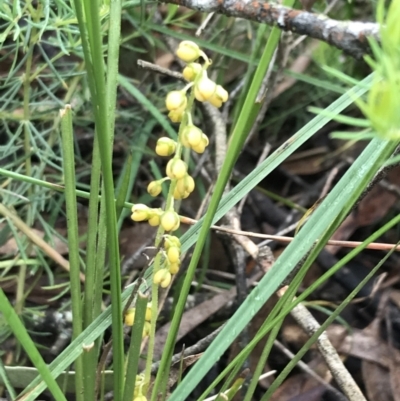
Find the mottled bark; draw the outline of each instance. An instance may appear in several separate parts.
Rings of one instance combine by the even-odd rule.
[[[348,54],[356,58],[360,58],[364,55],[369,52],[369,48],[368,37],[372,37],[379,41],[379,24],[368,22],[346,21],[339,21],[331,19],[325,16],[305,11],[291,9],[277,4],[259,1],[233,0],[166,0],[166,2],[180,5],[192,9],[207,13],[216,12],[229,16],[242,18],[270,25],[275,25],[284,30],[311,37],[325,42],[342,50]]]

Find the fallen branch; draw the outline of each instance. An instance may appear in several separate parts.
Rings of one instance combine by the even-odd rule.
[[[338,21],[319,14],[310,13],[306,11],[296,10],[272,3],[260,1],[230,0],[166,0],[166,3],[172,3],[205,13],[211,13],[216,12],[227,16],[236,17],[276,26],[283,30],[306,36],[323,41],[341,50],[355,58],[362,58],[365,54],[371,52],[367,37],[372,37],[379,42],[379,26],[377,23],[352,21]]]

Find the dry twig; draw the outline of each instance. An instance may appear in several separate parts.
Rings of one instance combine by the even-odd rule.
[[[166,2],[184,6],[188,8],[202,12],[209,13],[215,12],[233,17],[237,17],[276,26],[283,30],[293,32],[300,35],[304,35],[325,42],[342,50],[357,59],[361,58],[370,51],[367,37],[372,37],[379,41],[379,25],[375,23],[354,21],[339,21],[317,14],[288,8],[276,3],[259,1],[250,1],[236,0],[232,1],[224,0],[205,0],[201,1],[191,0],[166,0]]]

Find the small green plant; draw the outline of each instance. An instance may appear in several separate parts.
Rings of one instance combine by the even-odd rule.
[[[334,133],[333,137],[344,139],[370,139],[377,136],[383,139],[394,140],[400,140],[400,98],[398,94],[400,90],[400,52],[399,48],[400,36],[400,31],[398,20],[400,13],[400,1],[392,1],[386,11],[385,0],[379,0],[377,7],[377,21],[380,25],[380,45],[374,38],[369,38],[372,54],[363,57],[373,71],[373,81],[370,87],[366,100],[360,99],[355,99],[356,104],[364,115],[366,119],[353,118],[346,116],[338,116],[336,120],[364,129],[355,135],[346,132]],[[344,81],[354,82],[353,79],[335,68],[325,67],[327,71]],[[316,111],[318,109],[310,108]]]
[[[370,56],[366,56],[365,59],[374,71],[374,81],[369,93],[367,102],[358,101],[358,105],[364,114],[369,120],[373,128],[379,136],[385,139],[397,140],[400,139],[400,116],[399,112],[400,108],[400,51],[399,47],[400,39],[400,28],[398,19],[400,14],[400,1],[392,1],[387,11],[385,11],[385,1],[378,2],[377,20],[380,24],[381,46],[371,39],[370,42],[373,53],[374,59]]]

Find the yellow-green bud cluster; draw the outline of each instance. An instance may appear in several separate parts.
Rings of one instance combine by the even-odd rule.
[[[182,118],[187,105],[187,99],[185,91],[172,91],[168,93],[165,101],[167,109],[170,111],[168,115],[171,121],[176,123],[182,121]]]
[[[133,401],[147,401],[147,399],[143,394],[143,388],[145,384],[145,379],[144,374],[140,374],[136,376],[134,392],[134,396]]]
[[[163,289],[169,286],[172,280],[172,276],[178,273],[180,265],[181,247],[180,239],[175,236],[169,235],[165,235],[164,245],[165,263],[164,267],[155,273],[153,281],[155,285],[160,285]]]
[[[166,168],[166,175],[171,179],[179,179],[184,177],[187,173],[187,167],[186,163],[182,160],[178,158],[175,157],[168,162]]]
[[[148,401],[145,395],[141,394],[137,396],[132,400],[135,401]]]
[[[145,320],[142,334],[142,338],[144,338],[148,336],[150,332],[152,312],[151,303],[148,303],[146,309],[145,316]],[[126,313],[124,319],[124,321],[125,325],[129,326],[133,326],[135,319],[136,308],[129,308]]]
[[[201,64],[192,62],[194,63],[189,63],[183,70],[182,74],[185,79],[190,82],[193,82],[200,73],[202,72],[203,68]]]
[[[195,187],[195,183],[193,178],[190,175],[186,174],[185,176],[181,178],[176,181],[176,185],[174,189],[173,195],[174,199],[186,199],[193,191]]]
[[[161,193],[162,189],[162,182],[164,181],[162,178],[161,180],[153,181],[150,182],[147,187],[147,191],[151,196],[155,197],[159,195]]]
[[[176,141],[173,140],[167,137],[162,137],[158,139],[157,144],[155,150],[158,156],[170,156],[175,152],[177,145]]]
[[[179,58],[187,63],[190,63],[196,60],[201,56],[203,56],[203,53],[197,44],[191,41],[182,41],[179,45],[177,51],[176,49],[176,54]]]
[[[191,149],[200,154],[204,152],[209,143],[208,137],[197,127],[191,124],[185,127],[180,134],[180,139],[183,146]]]
[[[186,199],[195,189],[194,179],[188,173],[188,165],[181,159],[182,147],[186,147],[200,154],[204,152],[209,143],[208,136],[193,124],[186,93],[188,89],[192,88],[191,106],[194,97],[201,102],[207,101],[219,108],[228,98],[228,94],[225,89],[208,78],[207,69],[212,63],[196,43],[189,41],[182,41],[176,53],[187,64],[183,71],[183,75],[189,83],[184,89],[171,91],[166,96],[165,103],[168,110],[170,119],[174,122],[181,122],[185,114],[184,122],[179,131],[178,142],[168,137],[162,137],[158,139],[155,150],[159,156],[170,156],[175,155],[166,165],[166,177],[152,181],[147,185],[147,190],[150,195],[156,197],[162,192],[162,183],[167,180],[171,180],[172,190],[172,197],[176,200]],[[140,222],[147,221],[152,226],[160,226],[167,232],[178,230],[180,223],[180,218],[174,210],[173,202],[170,198],[167,202],[168,206],[166,210],[150,208],[143,204],[137,204],[132,207],[132,220]],[[157,272],[157,282],[162,286],[168,286],[171,280],[170,276],[172,272],[179,269],[173,265],[170,270]],[[203,60],[202,64],[196,61],[201,58]]]
[[[134,204],[131,210],[132,212],[131,219],[138,222],[147,221],[152,226],[156,226],[160,225],[160,220],[163,213],[162,209],[149,208],[149,207],[143,204]],[[150,186],[151,182],[149,185]]]
[[[158,208],[156,209],[150,208],[143,204],[136,204],[132,206],[132,211],[131,220],[139,222],[143,221],[147,221],[152,226],[157,226],[161,225],[165,231],[174,231],[178,229],[180,225],[180,220],[179,216],[176,212],[172,210],[164,211]],[[149,184],[155,183],[156,181]]]
[[[169,111],[168,115],[172,122],[181,122],[188,103],[186,95],[186,91],[190,86],[194,84],[194,94],[196,99],[201,102],[207,101],[216,107],[221,107],[223,103],[228,100],[228,92],[222,86],[217,84],[209,78],[206,71],[211,62],[206,55],[197,44],[191,41],[182,41],[175,54],[182,60],[188,63],[183,70],[183,77],[189,82],[194,83],[188,85],[185,89],[178,91],[172,91],[167,94],[166,101],[166,106]],[[195,61],[201,57],[205,60],[203,65]]]
[[[179,228],[180,224],[180,219],[178,214],[173,210],[169,210],[164,212],[161,216],[160,221],[160,225],[162,226],[165,231],[175,231]]]
[[[194,89],[194,93],[197,100],[201,102],[207,101],[216,107],[221,107],[223,103],[227,101],[229,96],[227,91],[220,85],[218,85],[210,79],[209,79],[206,71],[205,70],[201,72],[201,76],[195,85]]]

